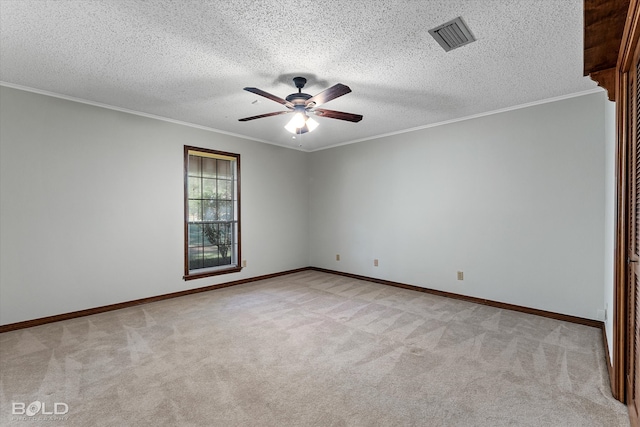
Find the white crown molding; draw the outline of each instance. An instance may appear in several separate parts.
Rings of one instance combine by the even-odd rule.
[[[300,147],[292,147],[261,139],[246,136],[205,126],[173,119],[161,116],[137,111],[102,103],[74,97],[39,89],[6,82],[0,80],[0,86],[21,90],[34,93],[75,102],[116,111],[135,115],[189,127],[213,132],[239,138],[278,146],[283,148],[296,149],[299,151],[308,151],[306,150],[301,150]]]
[[[243,135],[165,117],[141,112],[111,105],[65,95],[57,93],[11,83],[0,81],[0,86],[2,86],[62,99],[140,116],[217,133],[239,138],[273,145],[284,148],[307,152],[315,152],[338,147],[407,133],[478,118],[502,113],[568,99],[602,92],[605,90],[599,87],[589,90],[532,102],[464,117],[420,126],[389,133],[358,139],[315,149],[306,149],[302,147],[293,147]]]
[[[598,87],[593,89],[541,100],[505,108],[463,117],[435,123],[420,126],[389,133],[353,140],[309,151],[314,152],[346,145],[402,134],[464,121],[521,109],[549,103],[556,102],[568,99],[597,93],[604,92],[604,89]]]

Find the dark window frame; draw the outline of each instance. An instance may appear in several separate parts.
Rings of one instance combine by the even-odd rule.
[[[183,177],[184,185],[184,209],[183,213],[184,231],[184,280],[191,280],[219,275],[239,272],[242,270],[241,241],[241,171],[240,154],[184,145],[184,173]],[[190,247],[189,242],[189,158],[190,152],[201,153],[205,155],[201,157],[215,157],[217,156],[235,159],[236,167],[235,185],[236,189],[235,194],[237,205],[234,214],[237,233],[236,234],[236,262],[226,267],[222,266],[216,267],[197,269],[190,269],[189,251]]]

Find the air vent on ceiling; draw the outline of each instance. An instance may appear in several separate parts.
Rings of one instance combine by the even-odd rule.
[[[449,51],[459,47],[463,46],[476,40],[470,30],[460,16],[448,22],[428,31],[443,48],[445,51]]]

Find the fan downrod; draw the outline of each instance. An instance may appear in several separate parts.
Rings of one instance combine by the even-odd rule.
[[[306,105],[305,101],[311,98],[312,96],[308,94],[302,92],[302,88],[306,85],[307,79],[303,77],[294,77],[293,80],[295,85],[298,89],[298,93],[291,94],[286,97],[286,101],[290,102],[297,106]]]

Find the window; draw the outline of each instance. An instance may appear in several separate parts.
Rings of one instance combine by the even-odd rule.
[[[200,278],[214,275],[241,271],[239,261],[241,257],[240,240],[240,154],[235,154],[184,146],[185,182],[185,219],[184,223],[185,243],[185,280]]]

